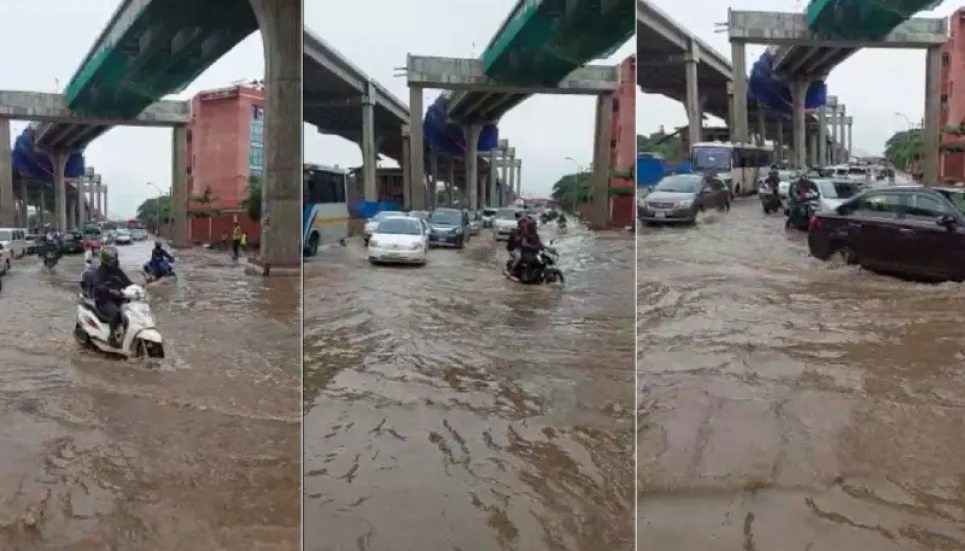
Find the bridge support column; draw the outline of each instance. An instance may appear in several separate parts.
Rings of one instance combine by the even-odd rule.
[[[171,236],[173,247],[189,247],[188,209],[189,193],[187,177],[187,128],[183,126],[173,127],[172,136],[172,219]],[[106,217],[106,190],[105,188],[104,201],[104,213]]]
[[[16,227],[16,209],[13,178],[12,155],[10,129],[10,119],[0,119],[0,223],[5,227]]]
[[[809,82],[803,81],[792,81],[791,86],[794,142],[795,160],[797,168],[801,169],[805,168],[807,164],[806,124],[806,117],[805,106],[806,94]]]
[[[64,173],[68,157],[67,152],[55,152],[52,157],[52,167],[54,171],[53,178],[55,202],[55,220],[54,224],[59,230],[63,231],[67,229],[67,212],[66,185]]]
[[[438,179],[439,172],[438,153],[435,148],[430,148],[429,153],[429,184],[427,209],[430,210],[435,209],[438,205]]]
[[[467,198],[469,209],[473,211],[477,210],[479,205],[478,199],[479,185],[478,146],[482,126],[477,124],[465,126],[463,130],[466,140],[466,147],[465,159]]]
[[[609,174],[611,163],[611,152],[610,141],[614,98],[612,93],[597,95],[596,126],[594,140],[594,152],[591,182],[591,196],[592,204],[591,227],[595,229],[602,229],[606,227],[609,216]]]
[[[20,227],[26,228],[29,227],[28,212],[29,198],[26,177],[21,176],[19,179],[19,188],[21,200],[20,203],[20,209],[18,217],[19,219]]]
[[[400,164],[402,172],[403,194],[403,210],[412,210],[412,202],[413,188],[411,179],[410,138],[409,125],[403,125],[401,129],[402,141],[402,157]]]
[[[784,122],[783,117],[778,117],[776,123],[776,138],[775,161],[781,164],[784,160],[784,149],[785,145],[784,136]]]
[[[940,107],[941,85],[941,47],[929,47],[926,52],[926,79],[923,133],[922,183],[934,185],[938,183],[939,173],[939,151],[941,118]]]
[[[845,105],[839,105],[839,115],[837,119],[837,125],[836,156],[835,163],[838,164],[846,162],[844,151],[846,138],[845,133],[846,107]]]
[[[518,158],[515,162],[515,173],[517,190],[517,194],[522,198],[522,178],[521,176],[522,160]]]
[[[105,219],[109,218],[108,209],[109,187],[105,185],[103,188],[103,201],[104,211],[103,216],[104,214]],[[189,236],[189,232],[185,226],[185,237]],[[185,200],[188,198],[185,194]]]
[[[747,101],[748,93],[747,89],[746,52],[746,44],[739,41],[731,41],[732,55],[732,65],[733,73],[732,78],[734,94],[733,113],[734,117],[731,123],[731,141],[748,143],[748,118]]]
[[[456,173],[455,168],[455,156],[448,156],[448,175],[446,183],[446,202],[448,207],[452,207],[454,202],[454,194]]]
[[[81,176],[73,181],[75,192],[73,214],[74,216],[72,221],[74,228],[80,228],[83,219],[83,215],[82,211],[83,207],[83,194],[82,189],[84,176]]]
[[[818,158],[817,154],[818,146],[818,132],[811,132],[808,136],[808,166],[814,167],[818,165]]]
[[[374,84],[370,80],[366,85],[366,90],[362,103],[362,137],[361,144],[363,184],[365,201],[378,201],[378,190],[376,174],[376,169],[378,157],[376,146],[375,125],[375,103]]]
[[[512,196],[514,199],[520,196],[516,186],[515,161],[515,148],[512,147],[507,149],[506,157],[504,157],[505,168],[507,176],[506,182],[507,188],[507,196]]]
[[[489,176],[487,181],[488,187],[486,206],[490,208],[497,208],[501,206],[499,196],[497,181],[497,166],[498,158],[497,156],[498,148],[493,146],[489,153]]]
[[[42,182],[39,186],[39,204],[37,208],[38,217],[38,223],[41,227],[46,224],[46,215],[47,211],[46,206],[46,186]]]
[[[413,192],[413,210],[424,210],[425,186],[425,180],[424,173],[425,169],[423,156],[424,150],[423,121],[423,87],[410,87],[409,107],[410,111],[410,169]]]
[[[846,148],[848,156],[854,156],[853,143],[853,117],[850,116],[846,118],[846,126],[847,138],[846,142],[847,146]]]
[[[268,275],[272,267],[281,267],[293,274],[301,274],[302,196],[303,178],[302,115],[303,23],[302,0],[249,0],[261,30],[265,62],[265,151],[262,208],[263,213],[259,257],[256,262],[260,267],[262,275]]]
[[[767,139],[766,132],[766,119],[765,115],[761,111],[757,115],[757,123],[758,129],[757,133],[758,137],[758,143],[761,147],[766,143]]]
[[[686,55],[685,62],[686,111],[688,116],[688,140],[691,145],[701,141],[702,131],[702,113],[700,101],[698,82],[699,47],[695,39],[691,39],[690,44],[690,52]]]
[[[827,105],[821,105],[818,110],[818,127],[817,131],[818,135],[818,148],[817,157],[819,166],[826,166],[828,163],[828,147],[827,109]]]

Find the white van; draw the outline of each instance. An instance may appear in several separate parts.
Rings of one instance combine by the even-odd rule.
[[[28,243],[26,240],[27,230],[20,228],[0,228],[0,245],[9,252],[10,257],[16,259],[20,259],[25,256]]]

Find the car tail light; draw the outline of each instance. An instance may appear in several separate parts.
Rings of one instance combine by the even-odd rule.
[[[820,218],[818,216],[814,215],[809,219],[809,224],[808,229],[820,228],[821,226]]]

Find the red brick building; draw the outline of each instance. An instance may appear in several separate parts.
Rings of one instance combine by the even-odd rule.
[[[231,232],[234,222],[238,222],[247,233],[251,242],[256,242],[260,236],[260,224],[250,220],[242,205],[246,195],[249,176],[260,176],[264,166],[264,96],[260,87],[255,85],[234,85],[229,87],[201,92],[192,99],[188,138],[187,178],[190,198],[189,210],[196,215],[191,217],[189,228],[190,240],[197,243],[217,241],[222,234]],[[212,202],[205,203],[195,200],[209,190]],[[201,216],[204,211],[215,211],[220,213],[213,216]]]

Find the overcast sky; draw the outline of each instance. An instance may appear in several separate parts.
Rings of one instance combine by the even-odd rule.
[[[854,117],[853,142],[856,150],[868,154],[880,154],[883,150],[885,141],[896,131],[908,128],[906,117],[917,124],[924,112],[924,95],[925,55],[923,50],[882,50],[866,49],[860,51],[836,68],[827,80],[829,94],[837,96],[847,107],[848,114]],[[807,3],[790,0],[733,0],[719,3],[706,0],[649,0],[678,22],[730,60],[730,47],[726,33],[715,33],[715,24],[727,21],[727,7],[737,10],[757,10],[802,12]],[[638,133],[655,132],[661,124],[669,128],[686,124],[685,110],[679,102],[661,96],[638,93],[636,114]],[[920,16],[947,17],[959,4],[947,2],[934,12],[923,12]],[[747,65],[748,71],[764,50],[765,46],[747,46]],[[711,119],[713,125],[724,125],[723,121]]]
[[[45,0],[41,2],[5,2],[0,12],[5,23],[0,39],[5,55],[0,56],[0,89],[61,92],[118,5],[120,0]],[[109,191],[108,205],[112,216],[130,218],[144,199],[158,195],[157,191],[145,182],[153,182],[166,191],[171,185],[171,130],[156,128],[115,128],[91,144],[86,153],[86,162],[102,174]],[[189,98],[201,90],[224,86],[241,79],[263,79],[263,55],[260,35],[256,33],[244,41],[200,76],[179,98]],[[11,125],[14,139],[28,123],[16,121]]]
[[[404,78],[393,78],[394,68],[405,65],[406,53],[460,57],[479,57],[516,0],[493,0],[483,7],[467,4],[464,8],[449,0],[421,0],[417,2],[392,2],[385,0],[356,0],[337,4],[336,10],[327,2],[305,2],[305,24],[370,76],[408,104],[408,92]],[[576,171],[575,163],[564,159],[569,156],[584,164],[591,162],[595,100],[591,97],[539,96],[530,99],[506,115],[499,125],[501,138],[509,139],[522,163],[523,195],[548,195],[554,182],[563,174]],[[305,124],[306,161],[314,163],[355,167],[361,163],[361,156],[357,145],[337,137],[320,135],[313,126]],[[608,61],[615,64],[634,52],[632,40]],[[424,102],[427,107],[441,92],[426,89]]]

